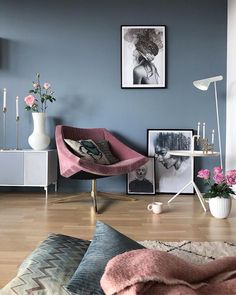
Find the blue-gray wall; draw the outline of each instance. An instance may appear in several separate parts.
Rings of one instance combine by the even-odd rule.
[[[206,93],[193,88],[192,81],[197,79],[222,74],[225,81],[218,83],[222,137],[225,146],[225,118],[227,15],[227,0],[129,0],[123,1],[97,0],[50,0],[0,0],[0,90],[6,87],[8,91],[7,136],[7,147],[15,147],[15,96],[19,95],[21,99],[20,112],[21,117],[20,126],[21,148],[28,148],[27,139],[32,130],[32,121],[31,114],[24,111],[23,98],[30,88],[36,72],[40,72],[43,79],[50,81],[54,88],[57,101],[48,107],[48,130],[53,138],[55,124],[60,123],[83,127],[104,127],[116,133],[122,139],[141,152],[146,152],[146,134],[148,128],[196,128],[198,121],[206,122],[208,130],[216,129],[216,121],[213,86]],[[167,25],[167,77],[168,87],[164,89],[151,89],[137,90],[120,88],[120,25]],[[110,191],[125,191],[125,176],[99,180],[98,188]],[[60,179],[60,191],[68,191],[84,189],[88,186],[80,182]],[[209,159],[205,161],[197,161],[196,166],[209,168],[218,163],[217,159]],[[2,145],[2,129],[0,131],[0,145]],[[0,123],[3,115],[0,114]]]

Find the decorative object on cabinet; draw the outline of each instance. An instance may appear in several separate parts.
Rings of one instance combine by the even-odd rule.
[[[56,132],[55,136],[58,154],[60,170],[61,175],[67,178],[86,179],[92,180],[92,186],[91,195],[95,212],[98,212],[97,207],[97,202],[96,179],[105,177],[126,174],[136,169],[147,162],[148,158],[135,151],[124,144],[115,137],[105,128],[77,128],[68,126],[58,125],[56,128]],[[87,160],[73,153],[71,149],[65,143],[64,139],[70,139],[74,141],[92,139],[95,143],[104,140],[108,141],[112,154],[119,159],[119,162],[109,165],[102,165],[89,160]],[[125,200],[135,200],[127,196],[119,197]],[[111,197],[111,194],[103,193],[100,195],[106,197],[106,196]],[[69,200],[69,198],[65,198],[63,201]],[[83,193],[80,197],[84,197]]]
[[[166,88],[166,40],[165,38],[166,26],[139,26],[121,26],[121,88]]]
[[[7,98],[6,100],[7,95],[6,97],[7,93],[6,88],[4,88],[3,91],[3,149],[6,150],[6,117],[7,109],[6,104]]]
[[[197,80],[193,82],[193,85],[197,88],[203,91],[207,91],[211,83],[214,83],[214,91],[216,110],[217,126],[218,134],[219,151],[220,155],[220,166],[223,167],[222,152],[221,138],[220,127],[219,113],[218,106],[218,96],[217,91],[216,82],[219,81],[223,80],[223,76],[219,75],[221,76],[217,76],[204,79],[200,80]]]
[[[33,133],[29,136],[28,141],[29,145],[35,150],[43,150],[47,148],[49,146],[50,142],[50,137],[46,134],[45,129],[45,118],[46,113],[39,112],[41,113],[34,112],[33,114],[32,112],[33,122]]]
[[[47,148],[50,144],[50,140],[49,136],[45,132],[45,114],[48,107],[47,103],[49,102],[53,103],[56,100],[54,96],[54,91],[52,91],[50,82],[45,82],[42,86],[40,80],[40,75],[38,72],[36,75],[36,81],[32,82],[33,89],[29,89],[29,95],[25,97],[25,104],[26,102],[25,110],[28,111],[32,110],[33,112],[32,114],[33,118],[34,128],[33,133],[29,136],[28,140],[29,144],[33,149],[38,150],[43,150]]]
[[[7,108],[7,90],[5,87],[3,90],[3,126],[3,145],[1,149],[2,150],[7,150],[6,143],[7,129],[6,131],[7,126],[6,122]],[[15,115],[16,123],[16,148],[14,149],[18,150],[19,148],[19,123],[20,119],[19,112],[19,96],[16,96],[16,105],[15,103],[16,109],[15,108],[16,113],[16,117]]]

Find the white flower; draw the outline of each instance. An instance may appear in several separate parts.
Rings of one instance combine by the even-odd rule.
[[[51,84],[47,82],[45,82],[43,86],[45,90],[48,90],[51,86]]]

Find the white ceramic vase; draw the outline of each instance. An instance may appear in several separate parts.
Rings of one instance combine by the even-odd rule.
[[[50,144],[50,140],[49,136],[45,133],[45,113],[39,113],[36,112],[32,113],[34,129],[33,128],[33,133],[29,136],[28,141],[29,145],[35,150],[42,150],[46,149],[49,145]]]
[[[210,198],[209,201],[209,208],[212,215],[216,218],[217,218],[221,219],[226,218],[229,216],[231,209],[231,205],[232,201],[231,198],[226,198],[216,197],[214,198]]]

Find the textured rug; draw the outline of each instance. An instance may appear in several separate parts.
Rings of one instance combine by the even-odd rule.
[[[173,242],[151,241],[145,240],[147,241],[140,241],[138,242],[147,248],[156,249],[168,252],[179,257],[184,259],[190,262],[197,263],[205,263],[216,259],[217,258],[225,256],[236,256],[236,244],[231,243],[227,242],[197,242],[189,241]]]

